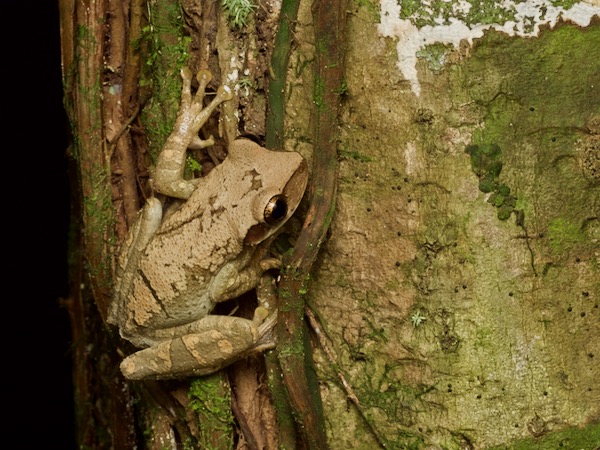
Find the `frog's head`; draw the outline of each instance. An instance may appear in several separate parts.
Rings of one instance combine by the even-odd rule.
[[[297,208],[303,196],[308,181],[308,171],[306,162],[300,154],[295,152],[275,151],[267,150],[249,139],[237,139],[229,147],[229,154],[227,159],[237,167],[245,168],[242,172],[243,181],[239,184],[246,187],[243,197],[246,208],[241,208],[239,212],[245,209],[244,216],[251,220],[247,221],[240,217],[239,225],[246,224],[244,243],[248,245],[256,245],[275,233],[290,218]]]

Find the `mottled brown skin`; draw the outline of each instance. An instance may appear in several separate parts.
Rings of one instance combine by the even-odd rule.
[[[230,143],[228,157],[205,177],[189,180],[183,178],[187,147],[212,145],[212,139],[199,141],[198,131],[219,104],[232,98],[228,88],[220,87],[214,100],[205,108],[201,108],[205,88],[211,77],[205,70],[197,75],[200,87],[193,97],[190,92],[191,73],[184,68],[182,101],[175,127],[159,156],[152,180],[156,192],[185,200],[178,209],[163,219],[163,206],[157,198],[150,198],[127,236],[118,261],[116,283],[109,321],[119,327],[121,336],[143,349],[126,358],[120,366],[126,378],[174,378],[211,373],[234,361],[258,343],[260,338],[275,324],[275,312],[259,305],[252,320],[231,316],[209,315],[216,304],[233,298],[256,287],[266,271],[278,266],[278,262],[267,257],[271,239],[297,208],[306,187],[307,169],[305,161],[298,153],[270,151],[249,140],[239,139]]]

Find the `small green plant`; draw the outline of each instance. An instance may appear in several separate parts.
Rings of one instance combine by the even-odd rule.
[[[411,321],[413,325],[415,328],[422,324],[426,319],[426,317],[421,315],[421,311],[420,310],[416,310],[411,317]]]
[[[347,82],[346,80],[342,80],[339,88],[335,90],[335,93],[341,96],[343,96],[347,94],[349,89],[348,86]]]
[[[241,78],[238,82],[240,88],[246,90],[253,89],[255,88],[254,81],[249,77],[243,77],[245,78]]]
[[[233,28],[242,28],[246,25],[249,14],[258,6],[253,4],[251,0],[222,0],[221,4],[225,9],[228,21]]]
[[[202,165],[195,159],[191,156],[187,156],[186,162],[187,164],[188,169],[193,172],[202,172]]]

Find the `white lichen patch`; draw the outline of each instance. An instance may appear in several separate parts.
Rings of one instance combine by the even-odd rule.
[[[474,11],[476,3],[464,0],[428,0],[421,2],[419,7],[409,12],[403,10],[402,0],[380,0],[381,18],[378,27],[381,36],[397,38],[398,67],[405,79],[410,81],[413,93],[419,97],[421,90],[416,66],[418,55],[426,46],[435,44],[450,45],[457,48],[463,39],[471,46],[474,39],[482,37],[485,31],[492,29],[503,32],[510,36],[529,37],[537,37],[542,26],[554,27],[560,19],[571,22],[583,27],[587,27],[594,16],[600,16],[600,0],[590,0],[577,3],[566,9],[549,0],[504,0],[493,3],[493,10],[481,11]],[[491,23],[492,18],[506,18],[502,23]],[[476,4],[481,6],[482,1]]]

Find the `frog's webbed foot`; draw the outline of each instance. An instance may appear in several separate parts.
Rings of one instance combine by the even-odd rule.
[[[213,137],[203,140],[198,137],[198,133],[201,128],[220,104],[233,98],[233,94],[230,88],[223,85],[219,87],[215,96],[205,108],[203,103],[206,88],[212,77],[208,70],[200,70],[196,77],[199,84],[197,92],[192,96],[191,89],[191,83],[192,73],[188,67],[182,69],[181,74],[183,81],[182,85],[181,102],[174,128],[158,157],[152,178],[153,186],[156,191],[176,198],[187,199],[198,185],[197,180],[185,180],[183,176],[186,162],[186,152],[188,147],[203,148],[214,144]]]
[[[274,328],[277,321],[277,308],[276,310],[277,298],[275,280],[272,274],[266,272],[262,275],[257,287],[256,292],[259,305],[255,310],[254,314],[253,321],[258,331],[258,338],[252,348],[252,352],[258,352],[269,349],[274,348],[275,346]]]

